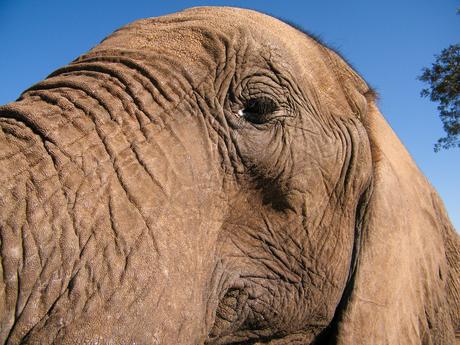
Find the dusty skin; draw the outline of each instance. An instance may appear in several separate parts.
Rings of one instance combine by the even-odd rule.
[[[278,20],[253,11],[230,8],[197,8],[162,17],[140,20],[118,30],[95,48],[24,92],[16,102],[0,107],[0,344],[166,344],[366,344],[455,344],[460,325],[460,242],[441,201],[378,110],[372,90],[336,53],[294,28]]]

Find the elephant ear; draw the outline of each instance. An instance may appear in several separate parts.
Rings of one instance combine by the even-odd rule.
[[[455,332],[460,329],[460,240],[449,220],[439,197],[417,166],[379,111],[373,99],[368,99],[367,112],[361,118],[367,129],[372,149],[374,174],[372,191],[365,207],[364,222],[362,226],[354,272],[337,314],[335,328],[335,344],[455,344]]]

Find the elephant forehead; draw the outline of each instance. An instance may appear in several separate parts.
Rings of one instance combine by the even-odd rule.
[[[197,7],[180,12],[160,17],[138,20],[118,30],[107,38],[98,46],[93,51],[117,48],[153,53],[168,52],[169,56],[179,57],[181,64],[194,63],[201,61],[207,57],[215,62],[219,62],[224,54],[229,54],[228,49],[237,50],[249,42],[256,42],[262,46],[278,51],[279,57],[285,60],[299,60],[308,56],[313,60],[320,55],[318,44],[307,36],[292,27],[277,19],[255,11],[228,7]]]
[[[169,76],[175,75],[179,79],[185,74],[189,75],[195,87],[207,78],[208,74],[220,69],[220,65],[234,66],[230,62],[232,56],[248,54],[262,56],[274,63],[281,73],[290,75],[297,84],[314,88],[323,102],[335,108],[338,113],[344,112],[350,99],[355,97],[350,95],[351,89],[367,90],[367,85],[355,72],[334,53],[304,33],[277,19],[255,11],[229,7],[198,7],[160,17],[138,20],[118,30],[93,49],[90,53],[103,54],[107,51],[117,51],[141,53],[144,61],[154,69],[158,69],[158,64],[166,62],[175,69],[176,74],[168,66]],[[344,79],[353,80],[352,85],[345,85]]]

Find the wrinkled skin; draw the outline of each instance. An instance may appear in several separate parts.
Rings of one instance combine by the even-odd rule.
[[[198,8],[167,16],[138,21],[117,31],[92,50],[25,92],[18,101],[0,108],[0,219],[1,251],[0,300],[0,343],[6,344],[453,344],[460,325],[459,241],[440,200],[377,109],[372,89],[335,53],[299,31],[271,17],[251,11],[228,8]]]

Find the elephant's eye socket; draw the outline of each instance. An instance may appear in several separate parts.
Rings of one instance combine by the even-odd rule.
[[[260,97],[254,98],[249,100],[244,110],[241,112],[244,117],[248,121],[255,124],[262,124],[266,122],[270,119],[268,115],[269,115],[276,111],[278,107],[276,102],[270,98],[266,97]]]

